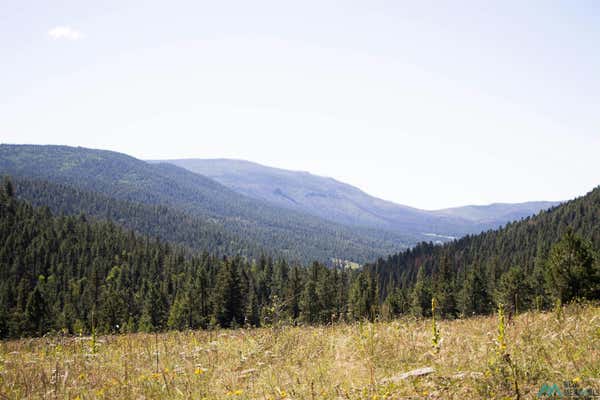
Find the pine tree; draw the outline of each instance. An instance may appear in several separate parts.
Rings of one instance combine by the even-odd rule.
[[[565,303],[575,298],[600,299],[600,266],[595,262],[593,253],[590,244],[579,236],[569,230],[558,243],[553,246],[550,253],[547,278],[549,289],[555,298],[559,299]]]
[[[336,290],[337,302],[337,313],[338,319],[342,320],[346,320],[348,311],[349,279],[347,268],[342,267],[339,273],[338,281]]]
[[[484,273],[479,264],[475,264],[470,267],[462,288],[459,294],[459,307],[461,312],[465,317],[473,314],[483,314],[491,311],[491,299],[488,293]]]
[[[26,325],[29,333],[40,336],[46,333],[48,327],[47,324],[48,320],[47,309],[47,305],[39,284],[38,284],[30,294],[29,294],[25,309],[25,313]]]
[[[411,311],[414,316],[425,316],[429,314],[429,312],[431,301],[431,294],[430,285],[426,276],[425,268],[422,264],[418,271],[416,279],[411,296]]]
[[[318,321],[322,323],[331,322],[336,313],[336,286],[334,272],[326,267],[319,264],[317,277],[316,292],[319,303],[319,314]]]
[[[409,307],[409,301],[406,297],[405,291],[398,287],[390,286],[387,291],[388,294],[384,302],[383,308],[384,310],[383,314],[387,319],[391,319],[407,312]]]
[[[172,304],[170,308],[168,320],[166,325],[171,329],[175,329],[179,330],[188,329],[192,327],[192,322],[190,306],[188,297],[183,294],[178,294]]]
[[[155,283],[149,283],[144,303],[142,315],[140,322],[140,330],[147,332],[159,331],[165,328],[166,326],[168,311],[168,306],[165,297]]]
[[[448,255],[444,254],[441,258],[438,270],[434,276],[433,289],[433,297],[435,297],[438,305],[439,310],[442,316],[449,317],[456,315],[456,305],[454,281],[454,272],[452,269]]]
[[[192,282],[187,289],[188,293],[187,294],[190,310],[192,322],[191,327],[195,329],[200,327],[205,328],[207,327],[211,316],[209,289],[209,278],[207,270],[204,265],[196,266],[195,273],[188,279]]]
[[[251,283],[248,288],[248,292],[247,297],[245,311],[245,319],[244,323],[251,326],[256,327],[260,327],[260,313],[258,301],[258,296],[255,288],[253,284]]]
[[[295,321],[300,318],[300,305],[301,299],[303,292],[303,284],[301,272],[298,266],[294,266],[291,271],[291,274],[286,295],[286,302],[288,306],[290,317]]]
[[[378,287],[376,278],[370,273],[362,270],[356,277],[351,287],[349,295],[349,311],[350,315],[353,319],[368,318],[373,321],[379,312]]]
[[[318,321],[320,310],[319,300],[317,292],[318,272],[318,263],[313,263],[308,273],[308,279],[304,287],[300,301],[299,307],[300,309],[300,316],[302,320],[307,323],[314,323]]]
[[[548,292],[548,286],[546,280],[547,268],[548,270],[547,261],[547,252],[543,243],[541,241],[537,246],[535,259],[533,269],[527,278],[528,280],[528,285],[531,289],[531,297],[534,305],[537,310],[548,308],[553,303],[550,300],[550,296]]]
[[[529,306],[531,290],[528,285],[528,280],[525,279],[525,275],[522,268],[514,266],[502,275],[496,289],[496,302],[505,306],[510,312],[515,314]]]
[[[282,300],[285,296],[286,282],[287,284],[289,277],[289,268],[285,260],[278,260],[275,264],[273,274],[274,275],[272,283],[271,293],[277,295]]]
[[[115,265],[105,280],[106,284],[102,287],[99,302],[100,306],[98,318],[98,324],[105,332],[113,332],[117,331],[125,324],[127,316],[127,306],[122,296],[125,288],[121,288],[119,283],[121,272],[121,268]]]
[[[214,303],[213,308],[214,317],[221,327],[229,328],[233,325],[239,325],[243,324],[243,317],[242,298],[239,275],[236,260],[224,260],[219,269],[215,286]]]

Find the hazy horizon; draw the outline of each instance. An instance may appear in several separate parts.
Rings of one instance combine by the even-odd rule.
[[[224,160],[248,163],[268,168],[299,173],[306,173],[321,178],[332,179],[343,184],[348,184],[364,192],[368,195],[390,202],[397,204],[427,211],[437,211],[460,207],[468,207],[473,206],[475,207],[506,204],[539,203],[540,202],[563,202],[585,195],[587,192],[576,195],[572,198],[566,199],[533,199],[520,202],[503,202],[493,201],[489,203],[467,203],[449,207],[433,208],[426,208],[416,205],[408,204],[377,196],[360,187],[341,180],[333,176],[322,175],[306,169],[288,169],[251,160],[235,158],[224,158],[222,157],[208,158],[188,157],[190,158],[165,158],[147,159],[139,158],[140,160],[150,162],[164,162],[186,160],[205,160],[209,161],[216,160]],[[69,145],[53,144],[17,143],[0,143],[0,145],[29,145],[52,146],[67,146]],[[107,150],[98,148],[87,148],[95,150]],[[114,150],[107,151],[114,151],[118,153],[128,154]],[[81,147],[86,148],[85,146],[69,146],[72,147]],[[594,189],[590,188],[588,191]]]
[[[278,168],[304,171],[342,181],[382,199],[427,210],[477,204],[567,200],[585,194],[599,184],[600,112],[600,52],[600,5],[586,1],[556,3],[507,1],[487,5],[473,0],[451,4],[402,2],[308,2],[289,4],[273,1],[220,3],[176,1],[170,3],[106,1],[99,4],[65,1],[58,6],[29,1],[7,3],[0,13],[0,42],[6,62],[0,68],[0,142],[69,145],[118,151],[142,159],[209,158],[243,159]]]
[[[205,160],[209,161],[216,160],[222,160],[242,162],[248,163],[274,169],[302,173],[307,173],[311,175],[323,178],[333,179],[339,182],[353,186],[370,195],[381,199],[387,201],[402,205],[429,211],[434,211],[458,207],[466,207],[473,206],[475,207],[492,205],[497,204],[514,204],[516,203],[502,202],[496,202],[477,204],[472,203],[449,207],[430,209],[423,208],[416,205],[405,204],[396,201],[375,196],[362,188],[344,181],[342,181],[333,176],[321,175],[308,170],[293,170],[271,165],[267,165],[256,161],[234,158],[224,158],[220,157],[210,158],[199,158],[191,157],[189,158],[178,158],[146,159],[143,161],[156,162],[165,162],[179,160]],[[555,202],[564,202],[572,199],[532,199],[520,203]],[[583,195],[586,193],[582,193],[573,197],[578,197]],[[589,188],[590,192],[593,188]]]

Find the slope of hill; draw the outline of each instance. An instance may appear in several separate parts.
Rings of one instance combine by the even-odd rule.
[[[341,319],[367,317],[366,313],[356,308],[349,314],[348,305],[351,298],[349,287],[354,271],[329,267],[315,262],[308,268],[262,256],[255,262],[239,257],[219,257],[205,253],[201,255],[190,254],[179,247],[127,231],[110,222],[89,221],[85,216],[54,216],[47,207],[33,207],[25,201],[15,198],[13,184],[7,179],[0,188],[0,337],[42,336],[46,333],[66,330],[72,333],[91,332],[124,332],[206,328],[217,325],[224,327],[272,323],[274,318],[307,323],[330,323],[333,315]]]
[[[165,161],[211,178],[240,193],[256,199],[263,200],[275,205],[307,213],[339,223],[420,235],[423,240],[435,237],[443,240],[498,227],[508,222],[529,216],[557,204],[557,202],[535,202],[519,204],[495,204],[487,206],[469,206],[436,211],[428,211],[397,204],[371,196],[357,188],[334,179],[317,176],[306,172],[292,171],[268,167],[242,160],[216,159],[183,159]]]
[[[506,305],[512,313],[549,306],[556,299],[566,302],[575,299],[600,300],[600,266],[596,254],[600,241],[600,188],[583,197],[521,222],[510,224],[504,229],[462,239],[443,246],[425,244],[359,270],[330,268],[316,262],[305,268],[262,257],[256,263],[237,257],[231,258],[188,254],[179,247],[135,235],[107,222],[91,222],[84,216],[54,217],[47,208],[35,208],[21,200],[15,199],[13,186],[7,181],[0,188],[0,336],[38,335],[65,328],[72,333],[97,329],[104,332],[197,328],[217,324],[223,327],[238,326],[243,323],[257,326],[277,320],[312,324],[343,320],[360,320],[377,316],[392,317],[409,311],[419,316],[427,315],[435,296],[438,310],[443,316],[492,312],[494,302]]]
[[[150,164],[123,154],[107,151],[62,146],[0,145],[0,173],[20,178],[32,179],[68,185],[80,190],[100,193],[111,198],[154,206],[163,206],[210,221],[232,237],[242,238],[244,242],[251,242],[251,247],[260,248],[292,260],[306,261],[315,259],[325,261],[336,258],[362,262],[374,257],[404,248],[416,239],[410,236],[374,230],[352,228],[294,211],[274,206],[248,197],[231,190],[211,179],[170,164]]]
[[[405,311],[410,309],[425,312],[429,309],[432,296],[438,297],[449,315],[460,311],[467,313],[487,313],[498,303],[505,304],[514,311],[535,307],[545,307],[552,298],[562,298],[557,293],[556,285],[572,286],[574,292],[600,299],[600,259],[594,258],[600,249],[600,186],[585,195],[520,221],[507,224],[504,228],[466,237],[443,245],[423,243],[413,248],[378,261],[365,267],[365,273],[376,273],[382,288],[381,297],[395,296],[396,305]]]
[[[83,214],[88,218],[112,221],[124,227],[145,235],[189,248],[199,252],[208,252],[218,255],[258,257],[265,250],[253,246],[257,244],[225,231],[219,224],[209,219],[193,215],[170,207],[159,205],[151,205],[135,202],[115,199],[97,192],[85,191],[68,185],[18,178],[12,178],[16,197],[24,200],[37,207],[45,206],[58,215],[78,215]]]

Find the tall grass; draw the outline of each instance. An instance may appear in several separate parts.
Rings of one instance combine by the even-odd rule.
[[[148,334],[90,337],[50,337],[0,342],[0,398],[15,399],[41,398],[56,399],[374,399],[427,398],[445,399],[516,398],[515,381],[520,398],[535,398],[541,385],[571,381],[600,392],[600,306],[569,305],[561,307],[560,323],[555,312],[543,313],[534,312],[517,315],[508,322],[504,321],[502,351],[499,352],[499,319],[496,315],[449,321],[436,319],[436,328],[443,332],[444,344],[432,352],[431,319],[404,318],[388,322],[367,322],[309,327],[280,326],[276,328],[174,332],[155,335]],[[435,372],[419,377],[397,378],[401,373],[422,367],[433,367]]]

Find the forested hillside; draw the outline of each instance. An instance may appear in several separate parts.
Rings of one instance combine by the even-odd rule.
[[[530,219],[510,225],[504,229],[466,238],[443,246],[424,244],[358,271],[330,268],[316,262],[307,267],[265,257],[253,262],[240,257],[219,257],[206,253],[194,256],[182,248],[126,231],[110,222],[91,222],[84,216],[54,216],[47,207],[36,208],[14,197],[13,184],[7,180],[0,191],[0,337],[38,335],[63,329],[73,333],[96,330],[102,332],[143,331],[270,324],[275,322],[298,323],[326,323],[330,321],[393,316],[404,313],[427,315],[433,297],[437,298],[442,315],[448,317],[490,312],[499,302],[512,311],[547,307],[557,300],[567,302],[576,298],[600,299],[600,268],[596,255],[600,242],[599,226],[600,188],[581,198]]]
[[[424,210],[387,201],[374,197],[351,185],[331,178],[318,176],[307,172],[274,168],[243,160],[221,159],[181,159],[164,161],[211,178],[233,190],[250,197],[282,207],[307,213],[338,223],[411,234],[419,240],[426,240],[437,235],[437,240],[448,240],[448,236],[457,237],[497,228],[506,223],[526,217],[557,204],[556,202],[533,202],[517,204],[495,204],[483,206],[469,206],[433,211]]]
[[[436,297],[441,305],[442,313],[451,316],[460,314],[487,313],[498,303],[505,304],[512,312],[529,308],[548,307],[553,300],[568,301],[576,297],[600,299],[600,266],[597,254],[600,249],[600,186],[586,195],[521,221],[512,223],[501,229],[465,237],[442,246],[425,243],[367,266],[364,273],[377,275],[381,298],[387,298],[387,303],[396,313],[409,312],[425,315],[430,309],[431,298]]]
[[[21,178],[12,180],[16,197],[25,200],[34,206],[47,206],[56,215],[75,215],[84,214],[88,217],[97,220],[111,221],[119,225],[145,235],[187,247],[191,250],[208,252],[218,255],[239,255],[251,258],[257,257],[266,251],[258,247],[256,243],[229,233],[219,224],[209,218],[197,216],[167,206],[146,204],[132,201],[118,200],[100,193],[82,190],[66,185]]]
[[[407,244],[414,242],[414,238],[396,233],[344,226],[312,216],[273,206],[241,195],[208,178],[169,164],[152,164],[115,152],[60,146],[0,145],[0,174],[9,175],[15,177],[66,185],[81,191],[98,193],[117,200],[138,203],[155,207],[163,207],[207,221],[233,240],[242,243],[242,247],[259,248],[287,259],[308,262],[315,260],[327,262],[334,258],[363,262],[406,248]],[[42,193],[45,204],[30,197],[36,204],[44,204],[55,207],[54,201]],[[177,235],[164,234],[163,240],[179,242]],[[150,230],[139,230],[145,234],[155,234]],[[137,228],[132,221],[123,225]],[[120,216],[125,220],[130,218],[126,213]]]
[[[246,324],[255,326],[275,318],[286,318],[311,322],[326,322],[335,314],[344,314],[346,310],[349,276],[345,271],[332,270],[316,262],[311,268],[303,268],[263,257],[255,264],[238,257],[224,258],[207,255],[189,257],[182,249],[125,231],[109,222],[90,223],[84,216],[56,217],[46,208],[35,208],[15,198],[13,185],[8,180],[0,192],[0,337],[42,334],[63,329],[74,333],[96,329],[103,332],[195,328],[219,325],[224,327]]]

